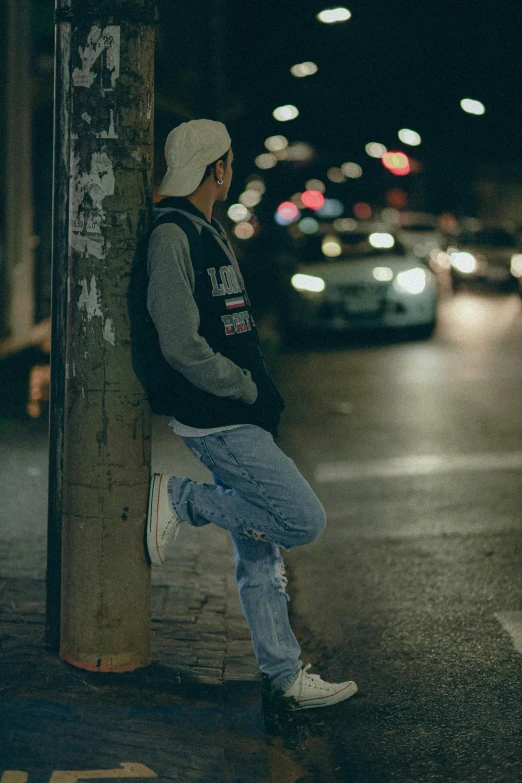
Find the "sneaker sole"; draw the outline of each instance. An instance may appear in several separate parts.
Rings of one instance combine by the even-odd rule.
[[[299,706],[293,708],[297,710],[315,708],[330,706],[345,700],[355,694],[359,690],[354,681],[350,681],[343,689],[330,696],[321,698],[305,700],[301,702],[297,702]]]
[[[147,521],[147,544],[149,555],[152,565],[157,566],[164,565],[159,552],[157,539],[158,523],[159,493],[161,481],[161,474],[152,474],[149,492],[148,514]]]

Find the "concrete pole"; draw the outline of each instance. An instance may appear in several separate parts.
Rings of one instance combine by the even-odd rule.
[[[132,268],[137,264],[140,240],[148,229],[152,196],[153,147],[153,68],[156,13],[153,0],[57,0],[56,19],[66,38],[63,51],[71,50],[69,87],[59,98],[69,108],[57,114],[69,129],[68,214],[60,214],[66,199],[55,196],[54,222],[67,222],[68,267],[64,357],[52,357],[52,373],[64,372],[63,455],[51,454],[51,461],[62,458],[60,469],[49,473],[61,483],[61,535],[62,541],[60,658],[76,666],[101,673],[129,671],[150,664],[150,568],[145,556],[144,533],[150,465],[150,413],[144,392],[132,368],[127,293]],[[59,398],[56,408],[51,411],[60,417]],[[55,263],[61,248],[54,247]]]
[[[7,283],[9,294],[8,318],[9,342],[12,351],[28,345],[31,330],[34,324],[34,254],[31,126],[32,114],[31,97],[29,4],[27,0],[9,0],[7,11],[8,28],[7,35],[8,52],[7,57],[6,120],[6,177],[5,208]]]

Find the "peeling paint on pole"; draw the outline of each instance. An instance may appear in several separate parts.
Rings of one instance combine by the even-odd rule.
[[[106,151],[96,152],[91,155],[90,170],[81,172],[80,167],[80,156],[74,150],[74,143],[71,150],[70,235],[70,244],[72,249],[80,253],[85,257],[92,256],[99,259],[105,258],[110,247],[110,242],[102,236],[101,225],[106,215],[103,206],[104,199],[108,196],[114,195],[115,179],[112,161]]]
[[[98,59],[102,59],[102,75],[100,81],[100,87],[102,94],[115,88],[116,82],[120,74],[120,26],[109,25],[102,29],[98,25],[93,25],[89,33],[84,47],[80,46],[78,48],[82,63],[81,69],[77,67],[73,70],[72,79],[74,87],[82,87],[91,88],[97,77],[94,71],[94,67]]]

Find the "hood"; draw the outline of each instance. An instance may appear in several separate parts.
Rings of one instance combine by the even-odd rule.
[[[153,206],[152,226],[162,216],[172,211],[178,211],[192,221],[200,232],[204,229],[213,234],[216,240],[228,257],[234,267],[244,291],[244,281],[235,254],[224,229],[216,219],[212,217],[212,222],[208,221],[203,213],[198,209],[187,199],[183,197],[166,197]]]
[[[183,197],[166,197],[156,204],[153,205],[153,224],[162,216],[171,211],[176,210],[180,212],[191,220],[199,229],[204,228],[210,231],[223,240],[227,241],[226,233],[220,223],[214,217],[210,223],[203,213],[198,209],[187,199]]]

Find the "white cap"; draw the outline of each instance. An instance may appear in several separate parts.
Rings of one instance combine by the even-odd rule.
[[[165,156],[168,168],[167,172],[160,185],[158,193],[162,195],[179,196],[189,195],[195,191],[201,182],[207,166],[225,155],[231,146],[231,139],[224,124],[220,122],[204,119],[200,119],[183,123],[172,130],[168,135],[165,146]]]

